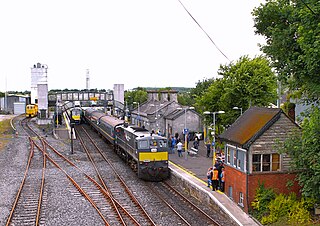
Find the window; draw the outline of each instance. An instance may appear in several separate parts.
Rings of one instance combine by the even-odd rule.
[[[231,165],[235,165],[234,160],[234,150],[232,149],[230,149],[230,163]]]
[[[240,148],[239,150],[237,147],[235,147],[227,146],[226,151],[226,163],[240,170],[245,172],[246,152],[246,150]]]
[[[263,154],[262,157],[262,171],[270,171],[270,164],[271,156],[268,154]]]
[[[139,141],[139,143],[138,148],[141,149],[148,149],[149,148],[148,141],[146,140],[141,140],[143,141]]]
[[[228,194],[229,198],[233,200],[232,192],[232,188],[230,185],[228,189]]]
[[[159,147],[167,147],[167,143],[166,140],[159,140]]]
[[[228,147],[227,152],[227,163],[231,164],[230,163],[230,149]]]
[[[150,146],[155,147],[157,147],[157,140],[150,140]]]
[[[280,155],[278,154],[272,154],[272,171],[278,171],[280,168]]]
[[[252,171],[258,172],[262,172],[277,171],[280,169],[280,155],[276,153],[272,154],[253,154],[252,157]]]
[[[261,155],[255,154],[253,154],[252,161],[252,171],[261,171]]]
[[[244,202],[244,197],[242,192],[240,192],[239,195],[239,201],[238,205],[242,207],[244,207],[243,200]]]

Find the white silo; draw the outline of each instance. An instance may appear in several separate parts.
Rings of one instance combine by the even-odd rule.
[[[34,65],[33,66],[31,69],[31,104],[39,103],[38,102],[38,84],[41,79],[42,83],[43,81],[47,82],[47,65],[42,65],[39,63],[38,63]]]
[[[41,120],[42,119],[48,118],[48,88],[47,79],[45,76],[38,81],[37,87],[38,105],[38,116]]]

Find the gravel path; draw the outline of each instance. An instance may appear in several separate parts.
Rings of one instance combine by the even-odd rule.
[[[87,200],[80,196],[78,191],[74,188],[64,174],[63,174],[55,167],[53,167],[51,163],[48,163],[46,173],[44,196],[42,213],[40,223],[47,225],[104,225],[100,220],[100,218],[91,206]],[[29,143],[27,138],[22,131],[20,131],[18,137],[14,137],[4,150],[0,150],[0,225],[5,225],[14,201],[16,193],[21,183],[26,166],[29,153]],[[65,141],[60,141],[55,139],[49,135],[46,139],[66,155],[70,154],[70,145]],[[81,159],[82,152],[76,152],[72,158]],[[16,124],[17,130],[20,130],[20,126]],[[91,217],[83,217],[85,214]]]

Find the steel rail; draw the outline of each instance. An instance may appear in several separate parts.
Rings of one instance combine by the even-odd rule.
[[[48,147],[60,157],[70,164],[70,165],[74,166],[77,170],[86,176],[90,181],[96,185],[96,186],[106,198],[113,199],[115,203],[124,211],[126,211],[125,210],[118,201],[112,198],[113,197],[109,195],[111,194],[106,190],[95,180],[90,176],[88,175],[67,158],[59,152],[53,147],[45,140],[44,141]],[[155,225],[154,223],[153,225]]]
[[[96,172],[97,176],[103,187],[108,192],[110,199],[109,199],[120,220],[123,225],[127,225],[126,224],[118,208],[110,191],[106,185],[99,171],[96,166],[95,162],[85,144],[83,141],[83,139],[79,135],[78,133],[78,137],[89,159]],[[130,215],[128,215],[135,224],[139,225],[139,224],[126,210],[125,212],[129,214]]]
[[[34,142],[31,137],[32,136],[28,135],[29,142],[31,147],[30,148],[32,155],[31,159],[29,158],[27,165],[28,169],[25,173],[23,180],[18,191],[18,195],[13,205],[13,210],[8,219],[12,220],[14,209],[16,209],[19,200],[27,177],[28,176],[28,172],[31,166],[31,160],[34,155]],[[41,206],[43,194],[44,187],[45,173],[45,166],[46,168],[45,161],[45,156],[43,160],[42,174],[41,183],[40,182],[39,196],[36,213],[35,218],[35,226],[39,225],[41,210]],[[27,134],[29,133],[26,128],[27,128],[38,137],[41,138],[28,124],[29,120],[31,119],[24,118],[23,119],[19,121],[20,126],[24,129]],[[43,145],[45,144],[42,141]],[[25,125],[22,124],[26,123],[25,124]]]
[[[178,212],[174,207],[173,207],[163,198],[161,196],[156,190],[150,187],[151,189],[157,197],[169,207],[183,222],[189,226],[191,226],[191,224],[179,213]]]
[[[46,160],[46,156],[47,155],[43,154],[43,159],[42,176],[40,188],[39,197],[37,208],[36,220],[35,225],[37,226],[39,225],[41,210],[41,206],[43,197],[44,185],[45,178]],[[26,126],[32,133],[36,135],[41,142],[43,148],[41,150],[42,153],[45,153],[45,149],[46,147],[43,138],[33,129],[31,127],[28,122],[30,122],[30,119],[26,119],[25,117],[26,121],[27,121]],[[35,144],[36,144],[34,140],[31,141]],[[37,146],[39,150],[40,150],[40,147]],[[30,138],[31,140],[31,137]]]
[[[142,205],[136,198],[130,190],[126,183],[125,182],[122,178],[117,172],[115,168],[109,159],[107,159],[100,149],[91,137],[85,130],[83,127],[81,127],[82,129],[88,137],[99,153],[102,157],[110,166],[126,191],[131,199],[135,204],[142,212],[145,217],[152,225],[156,225],[155,223],[143,207]]]
[[[40,225],[39,224],[41,211],[41,205],[43,198],[44,185],[45,179],[46,162],[46,156],[47,155],[43,154],[43,162],[42,177],[40,189],[40,194],[38,204],[37,214],[36,221],[36,226]],[[46,147],[44,142],[42,138],[41,140],[43,147],[43,153],[46,153]]]
[[[29,140],[31,145],[28,160],[26,168],[24,175],[24,176],[21,183],[17,193],[16,196],[16,197],[11,210],[9,216],[7,220],[6,226],[9,226],[11,222],[13,215],[14,212],[21,194],[23,187],[25,183],[29,168],[30,168],[31,160],[33,158],[34,152],[34,146],[32,141],[30,137]]]
[[[220,226],[220,224],[205,212],[189,200],[182,194],[177,190],[166,182],[165,181],[160,183],[164,184],[176,194],[180,197],[186,202],[190,205],[195,209],[200,212],[209,220],[213,222],[216,226]]]
[[[89,202],[96,210],[99,215],[106,225],[110,225],[101,212],[97,206],[97,205],[92,199],[81,187],[64,169],[61,168],[59,164],[55,161],[46,153],[43,154],[47,156],[45,157],[53,164],[61,171],[62,171],[76,188]],[[40,150],[43,150],[38,146],[35,142],[35,146]]]

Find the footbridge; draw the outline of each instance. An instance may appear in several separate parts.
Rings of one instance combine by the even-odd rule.
[[[94,102],[95,105],[100,106],[113,106],[114,104],[114,98],[113,91],[109,90],[110,91],[90,91],[86,90],[84,91],[58,91],[56,92],[50,91],[48,95],[48,101],[49,107],[51,106],[55,106],[57,102],[73,102],[77,101],[80,102],[81,106],[90,106]]]

